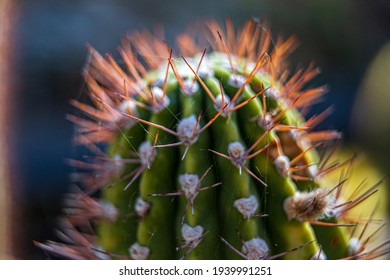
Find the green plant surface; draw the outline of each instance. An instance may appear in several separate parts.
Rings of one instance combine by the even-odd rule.
[[[140,33],[125,40],[120,52],[124,65],[118,65],[111,56],[102,57],[89,46],[91,58],[85,72],[91,104],[72,102],[87,118],[68,116],[77,128],[76,143],[87,147],[93,155],[82,161],[71,160],[72,165],[83,170],[82,176],[75,176],[85,191],[84,198],[110,207],[96,206],[100,212],[90,216],[78,212],[77,224],[69,208],[81,208],[76,200],[69,204],[67,214],[63,218],[72,229],[88,241],[71,248],[78,258],[179,259],[372,259],[386,254],[388,250],[387,242],[371,249],[368,245],[374,234],[382,228],[372,214],[362,209],[360,217],[352,218],[347,214],[358,209],[365,200],[375,201],[375,195],[381,182],[371,187],[348,184],[354,160],[330,161],[331,149],[327,152],[321,145],[340,139],[340,133],[328,130],[318,131],[314,129],[330,111],[321,112],[306,120],[304,112],[325,93],[326,87],[311,88],[306,85],[320,72],[313,66],[290,73],[285,60],[295,47],[295,39],[272,41],[269,32],[257,23],[250,21],[236,33],[228,20],[226,31],[215,22],[208,22],[204,37],[211,44],[211,50],[203,50],[191,36],[185,35],[179,36],[179,56],[174,56],[164,43],[147,33]],[[69,257],[67,244],[49,242],[37,245],[58,255]],[[328,176],[335,172],[341,172],[338,181],[329,180]],[[346,196],[346,188],[358,189]],[[111,215],[104,215],[104,209],[111,209]],[[68,239],[73,239],[68,230],[64,232]],[[105,153],[100,146],[110,152]]]

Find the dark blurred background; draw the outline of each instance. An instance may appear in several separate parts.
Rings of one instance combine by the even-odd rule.
[[[20,224],[23,238],[18,243],[17,258],[28,259],[47,258],[43,252],[33,247],[32,240],[54,239],[55,217],[59,214],[62,194],[69,185],[68,173],[72,170],[64,164],[64,158],[75,157],[75,149],[71,143],[73,132],[71,123],[65,120],[65,114],[75,111],[68,103],[70,98],[83,98],[83,82],[80,73],[87,56],[85,45],[89,43],[102,53],[109,52],[117,56],[116,49],[124,35],[143,28],[151,29],[158,24],[163,25],[169,43],[174,37],[185,30],[190,24],[203,19],[214,18],[222,23],[227,15],[238,26],[250,18],[266,19],[270,23],[274,35],[286,37],[295,34],[301,43],[299,50],[294,53],[291,59],[293,68],[306,65],[313,60],[322,70],[322,74],[313,82],[318,85],[328,84],[330,92],[316,110],[335,104],[335,112],[326,122],[324,126],[343,131],[346,143],[354,143],[358,141],[370,151],[370,141],[365,141],[364,134],[355,132],[353,108],[358,94],[365,94],[361,89],[371,62],[390,38],[390,0],[235,0],[142,0],[138,1],[120,0],[80,0],[64,1],[42,0],[18,0],[17,5],[17,24],[15,28],[15,46],[17,89],[15,93],[18,97],[17,112],[17,139],[16,143],[19,166],[18,176],[22,187],[17,206],[22,212]],[[379,155],[375,160],[387,173],[388,166]],[[389,128],[390,121],[385,119],[381,125]]]

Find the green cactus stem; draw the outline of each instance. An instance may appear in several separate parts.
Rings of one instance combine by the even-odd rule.
[[[349,211],[374,198],[378,185],[344,198],[342,194],[347,186],[350,166],[346,163],[329,163],[329,157],[319,155],[320,145],[340,138],[340,133],[333,131],[315,131],[315,127],[330,111],[326,111],[306,120],[302,112],[326,92],[326,87],[309,88],[305,85],[319,73],[313,66],[291,75],[286,66],[286,59],[295,45],[294,39],[280,40],[272,48],[270,34],[256,23],[250,21],[236,34],[228,21],[226,33],[214,22],[208,22],[208,30],[204,36],[210,43],[212,51],[202,50],[193,39],[186,35],[179,36],[179,56],[175,57],[161,41],[149,34],[139,34],[128,38],[120,49],[121,59],[125,65],[118,65],[111,56],[102,57],[89,46],[91,58],[84,75],[88,86],[91,104],[72,102],[87,118],[68,116],[78,129],[75,142],[86,147],[94,154],[85,161],[70,160],[72,165],[85,171],[74,176],[85,191],[83,198],[96,207],[95,215],[80,215],[76,225],[71,210],[80,205],[73,201],[69,204],[64,218],[78,233],[92,236],[77,256],[81,258],[96,258],[100,257],[142,259],[325,259],[350,259],[373,258],[385,254],[389,249],[387,243],[370,250],[365,241],[372,238],[361,233],[357,239],[355,232],[373,226],[373,215],[362,218],[366,222],[348,217]],[[43,248],[66,258],[66,244],[54,243],[37,244]],[[343,175],[337,184],[331,184],[326,175],[341,170]]]

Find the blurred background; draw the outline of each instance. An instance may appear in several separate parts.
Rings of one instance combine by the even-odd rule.
[[[80,74],[87,57],[85,45],[89,43],[102,53],[108,52],[118,56],[116,49],[124,35],[140,29],[151,29],[159,24],[164,26],[168,42],[172,43],[176,35],[185,31],[190,24],[203,19],[216,19],[222,23],[228,15],[238,27],[250,18],[265,19],[269,22],[274,35],[286,37],[296,34],[301,46],[291,57],[291,69],[307,65],[313,60],[322,70],[322,74],[312,82],[317,85],[327,84],[330,89],[323,102],[315,107],[315,111],[334,105],[335,111],[322,126],[343,132],[347,146],[357,145],[362,152],[366,152],[383,174],[390,174],[390,162],[387,158],[390,153],[390,109],[390,46],[385,45],[390,42],[390,0],[235,0],[110,0],[74,0],[70,1],[36,0],[14,0],[12,40],[13,66],[15,85],[12,95],[16,97],[14,133],[17,169],[13,170],[18,178],[17,207],[20,213],[18,220],[19,231],[15,258],[28,259],[48,258],[43,252],[33,246],[32,239],[41,241],[54,238],[55,218],[60,213],[61,195],[68,189],[70,168],[64,163],[64,159],[75,157],[76,152],[71,142],[73,133],[72,124],[65,120],[65,114],[75,112],[68,102],[72,98],[81,98],[84,93],[83,82]]]

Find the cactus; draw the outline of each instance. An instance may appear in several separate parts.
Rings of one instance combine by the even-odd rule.
[[[342,162],[330,162],[334,149],[320,157],[318,150],[325,143],[332,143],[342,135],[335,131],[315,131],[315,127],[329,114],[329,109],[306,120],[304,112],[326,92],[326,87],[308,88],[307,84],[320,72],[313,65],[292,74],[288,69],[286,59],[296,46],[294,38],[274,43],[267,29],[250,20],[236,33],[231,22],[227,20],[225,33],[216,22],[209,22],[199,41],[206,39],[212,50],[204,49],[189,34],[178,37],[179,56],[175,56],[163,41],[147,33],[139,33],[125,39],[119,51],[123,65],[119,65],[110,55],[102,56],[89,45],[90,58],[83,73],[88,89],[90,103],[71,102],[84,116],[69,115],[68,119],[77,126],[75,142],[89,150],[85,160],[69,160],[70,164],[79,170],[73,176],[79,185],[65,199],[60,235],[63,242],[35,243],[40,247],[61,257],[81,259],[108,258],[153,259],[355,259],[370,259],[380,257],[389,251],[388,241],[373,247],[367,246],[382,227],[375,223],[373,216],[354,218],[349,217],[348,213],[373,196],[381,182],[365,190],[357,186],[347,186],[353,159]],[[327,178],[327,174],[343,169],[339,182],[332,184]],[[345,190],[350,187],[357,187],[357,191],[344,198]]]

